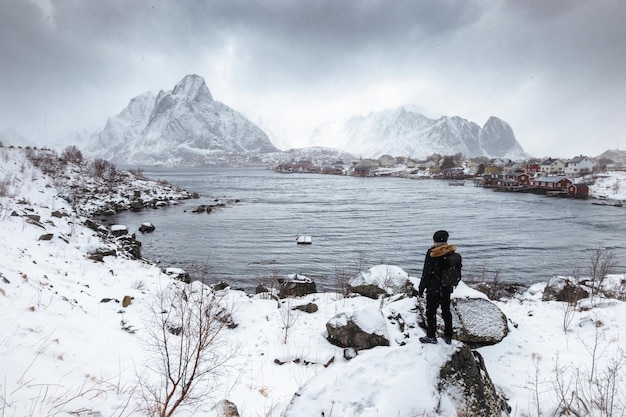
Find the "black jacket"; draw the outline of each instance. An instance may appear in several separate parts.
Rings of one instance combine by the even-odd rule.
[[[428,295],[439,296],[443,290],[452,294],[453,288],[451,287],[442,287],[440,278],[443,267],[443,256],[455,252],[456,248],[454,245],[450,245],[446,243],[436,243],[427,252],[425,257],[421,280],[419,286],[419,294],[422,295],[425,291]]]

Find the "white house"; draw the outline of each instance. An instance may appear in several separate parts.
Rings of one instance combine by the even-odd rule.
[[[592,172],[595,165],[594,161],[590,158],[585,156],[580,155],[571,159],[567,161],[565,168],[565,175],[576,176],[587,174]]]
[[[540,164],[540,170],[541,174],[546,175],[565,174],[565,164],[562,160],[549,158]]]

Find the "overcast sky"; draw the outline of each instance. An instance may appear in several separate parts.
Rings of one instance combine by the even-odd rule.
[[[102,128],[108,117],[119,113],[132,98],[147,91],[171,90],[185,75],[193,73],[203,76],[214,98],[245,114],[252,121],[271,130],[295,147],[306,143],[312,129],[323,122],[416,103],[433,115],[457,115],[483,125],[492,114],[510,123],[523,149],[536,156],[597,155],[608,149],[626,149],[626,0],[525,0],[521,1],[391,0],[267,0],[263,1],[121,0],[0,0],[0,131],[10,128],[38,144],[86,128]]]

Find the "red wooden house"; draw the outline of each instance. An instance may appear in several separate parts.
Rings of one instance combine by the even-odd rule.
[[[568,195],[577,198],[587,198],[589,195],[589,187],[588,185],[583,183],[577,184],[571,183],[573,184],[568,185],[567,189]]]

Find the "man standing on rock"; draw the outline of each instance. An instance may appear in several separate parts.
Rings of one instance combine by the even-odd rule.
[[[443,286],[441,282],[442,271],[445,266],[445,255],[455,252],[456,247],[447,243],[449,235],[447,231],[443,230],[439,230],[433,234],[433,245],[427,251],[424,263],[421,280],[419,286],[419,296],[422,297],[426,291],[426,309],[427,333],[425,337],[419,337],[421,343],[437,343],[436,332],[437,319],[436,314],[438,306],[441,306],[443,321],[444,319],[444,339],[447,344],[451,344],[451,340],[453,332],[452,323],[452,315],[450,311],[450,297],[454,288],[450,286]]]

